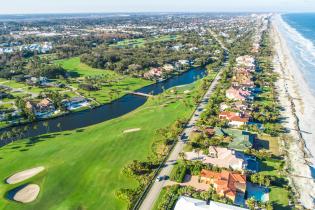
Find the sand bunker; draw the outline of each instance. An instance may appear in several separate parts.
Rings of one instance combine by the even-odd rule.
[[[9,184],[15,184],[26,180],[38,174],[44,170],[45,168],[41,166],[42,167],[38,167],[22,171],[15,174],[8,178],[6,181]]]
[[[142,129],[140,128],[136,128],[132,129],[124,130],[123,133],[127,133],[140,131]]]
[[[40,191],[40,187],[38,185],[34,184],[29,184],[20,190],[14,195],[13,199],[18,202],[25,203],[29,203],[35,200],[37,197]]]

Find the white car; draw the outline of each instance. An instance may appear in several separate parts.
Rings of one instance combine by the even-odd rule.
[[[163,180],[165,178],[163,176],[159,176],[156,178],[156,182],[159,182]]]

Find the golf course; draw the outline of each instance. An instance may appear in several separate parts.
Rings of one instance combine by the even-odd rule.
[[[188,118],[194,110],[193,106],[187,106],[187,101],[192,105],[193,97],[200,81],[177,89],[176,96],[169,90],[159,96],[150,98],[143,106],[128,114],[118,118],[86,128],[44,135],[34,138],[21,140],[0,148],[0,165],[5,166],[0,169],[0,196],[0,209],[12,210],[19,209],[26,209],[30,210],[37,209],[55,209],[62,210],[71,209],[75,210],[82,209],[126,209],[127,205],[123,200],[119,200],[115,194],[120,188],[136,188],[138,184],[136,180],[126,177],[122,172],[122,168],[133,160],[145,160],[152,151],[152,146],[156,130],[168,126],[180,118]],[[13,201],[8,198],[8,192],[24,184],[38,184],[41,190],[37,199],[29,204],[24,204]],[[6,179],[17,172],[43,165],[46,169],[39,174],[18,184],[6,184]],[[184,94],[184,90],[190,90],[190,94]]]

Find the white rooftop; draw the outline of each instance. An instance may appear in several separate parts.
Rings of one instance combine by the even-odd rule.
[[[204,201],[188,197],[184,196],[181,196],[177,202],[175,207],[174,210],[245,210],[247,209],[235,206],[225,204],[212,201],[210,201],[209,206],[206,201]]]

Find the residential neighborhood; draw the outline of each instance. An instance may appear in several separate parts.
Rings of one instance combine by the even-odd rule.
[[[312,110],[303,99],[303,94],[298,94],[298,85],[291,85],[295,74],[284,75],[288,68],[295,67],[290,56],[274,47],[280,45],[284,50],[288,44],[282,41],[281,33],[290,27],[285,24],[286,14],[251,12],[160,12],[75,13],[0,15],[0,166],[0,209],[25,210],[33,209],[116,210],[303,210],[312,209],[314,180],[310,171],[312,158],[307,137],[312,136],[311,129],[304,129],[304,122],[298,112],[311,116]],[[77,6],[89,7],[96,2],[86,2]],[[181,2],[171,7],[186,7],[186,3]],[[131,6],[116,2],[119,8]],[[51,3],[51,11],[60,4]],[[40,9],[47,2],[37,5]],[[210,4],[203,1],[201,6]],[[290,95],[294,88],[296,94]]]

